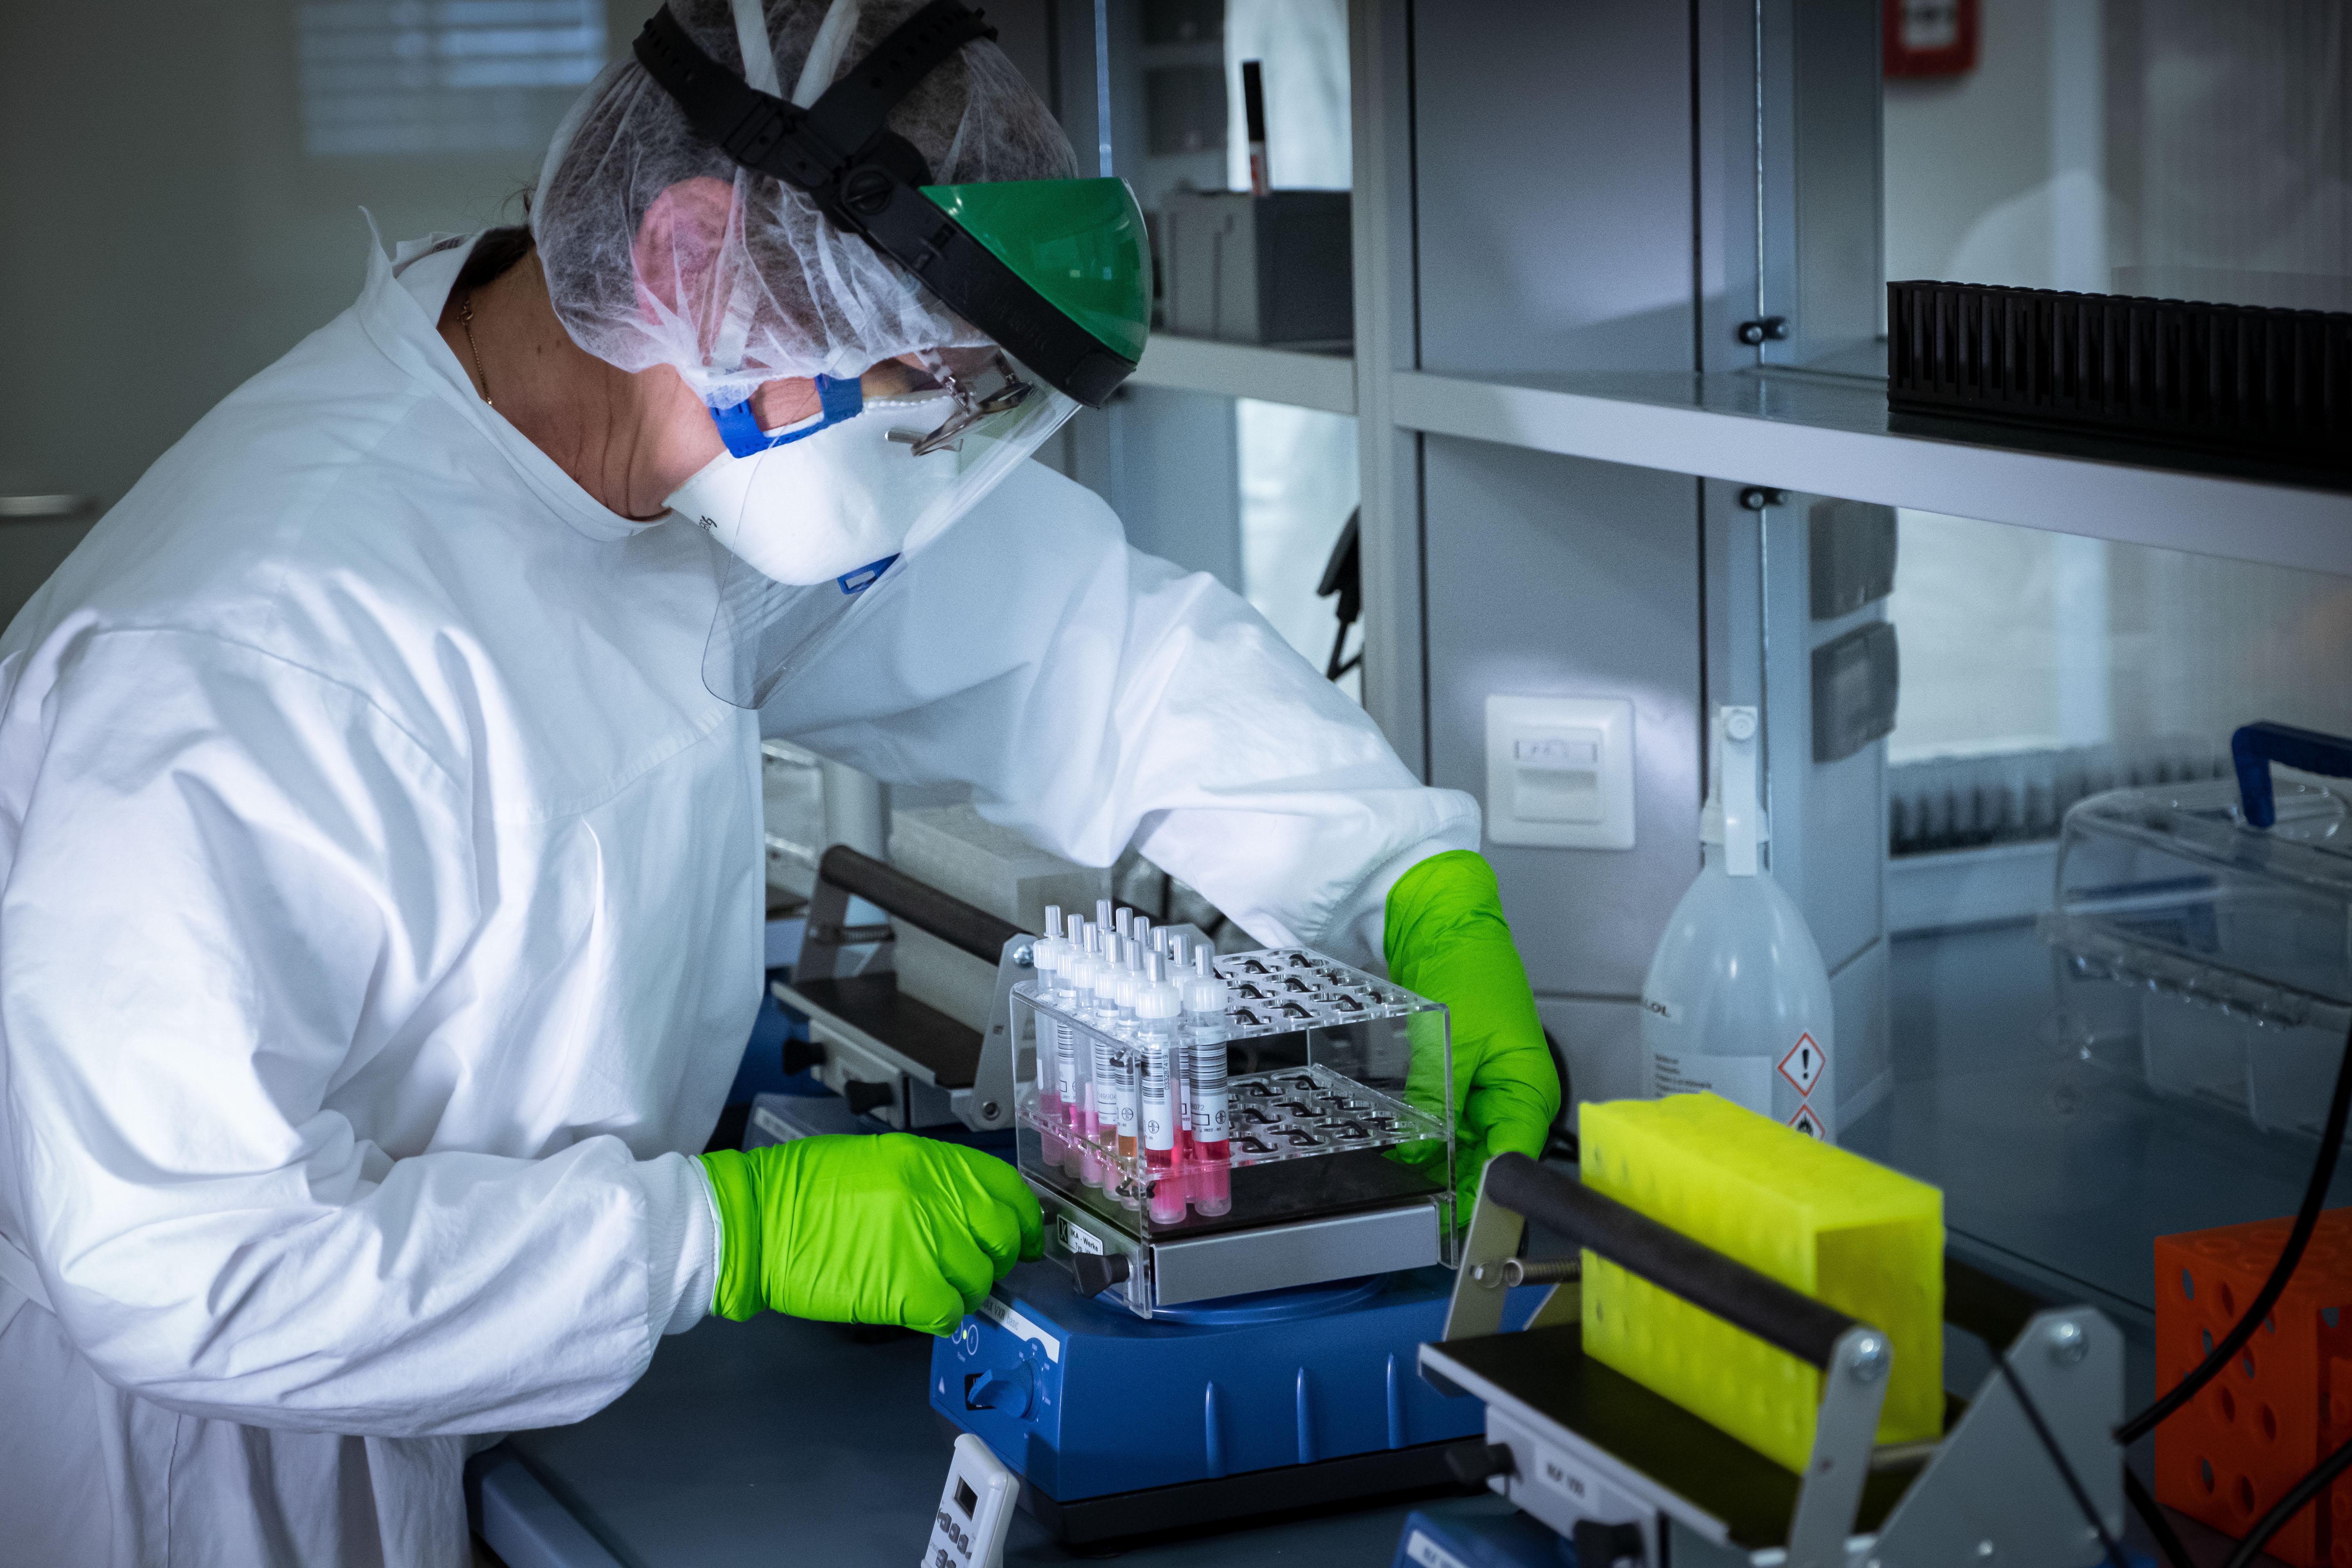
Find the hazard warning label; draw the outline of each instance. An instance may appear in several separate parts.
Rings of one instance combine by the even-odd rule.
[[[1804,1033],[1778,1064],[1779,1070],[1797,1089],[1801,1096],[1807,1096],[1820,1080],[1825,1068],[1825,1055],[1809,1033]]]
[[[1800,1131],[1817,1140],[1826,1141],[1826,1130],[1810,1104],[1801,1103],[1794,1114],[1789,1119],[1789,1124]]]

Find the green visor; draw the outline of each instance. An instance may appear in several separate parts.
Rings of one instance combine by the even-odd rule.
[[[921,195],[946,213],[1031,288],[1109,351],[1130,363],[1139,360],[1148,337],[1152,289],[1150,256],[1142,213],[1125,181],[1109,177],[1046,181],[1011,181],[919,187]]]

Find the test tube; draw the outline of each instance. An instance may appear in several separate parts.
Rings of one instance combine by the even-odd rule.
[[[1038,1109],[1046,1160],[1058,1164],[1063,1141],[1058,1135],[1064,1123],[1065,1086],[1061,1074],[1060,1033],[1066,1026],[1041,1011],[1033,1014],[1036,1026]],[[1057,1006],[1066,1005],[1061,989],[1067,980],[1067,951],[1063,936],[1062,910],[1055,904],[1046,907],[1044,938],[1032,948],[1036,977],[1034,990],[1039,1000]]]
[[[1189,1201],[1197,1157],[1193,1145],[1190,1048],[1180,1026],[1171,1063],[1171,1075],[1176,1108],[1175,1181]],[[1190,976],[1182,954],[1183,939],[1170,927],[1157,928],[1164,958],[1163,975],[1178,991],[1181,1010],[1182,983]]]
[[[1184,1028],[1194,1151],[1198,1161],[1191,1182],[1192,1205],[1204,1216],[1220,1215],[1231,1211],[1230,1168],[1226,987],[1211,968],[1207,947],[1194,950],[1194,973],[1183,987]]]
[[[1177,1096],[1175,1089],[1178,1026],[1182,1008],[1181,992],[1165,980],[1162,954],[1153,953],[1148,957],[1147,984],[1138,997],[1137,1034],[1140,1050],[1139,1141],[1144,1162],[1144,1179],[1151,1184],[1150,1218],[1162,1225],[1181,1222],[1185,1215],[1186,1194],[1176,1162]]]
[[[1092,1026],[1087,1071],[1090,1086],[1088,1137],[1086,1180],[1108,1193],[1115,1192],[1119,1184],[1114,1158],[1120,1114],[1117,1055],[1127,1025],[1118,993],[1125,969],[1118,957],[1119,937],[1098,926],[1093,931],[1099,949],[1095,955],[1093,1008],[1088,1021]]]
[[[1110,1081],[1104,1065],[1109,1032],[1116,1023],[1115,972],[1105,957],[1103,928],[1090,924],[1086,930],[1086,957],[1078,974],[1082,1016],[1089,1027],[1087,1037],[1074,1043],[1074,1069],[1080,1081],[1079,1148],[1081,1177],[1090,1184],[1101,1186],[1104,1177],[1099,1150],[1116,1131],[1116,1104],[1109,1094]],[[1106,1111],[1112,1131],[1106,1131]]]
[[[1118,1195],[1128,1206],[1138,1206],[1135,1175],[1139,1145],[1139,1108],[1138,1078],[1139,1056],[1133,1049],[1115,1048],[1110,1052],[1110,1068],[1116,1096],[1117,1116],[1114,1148],[1122,1179],[1118,1184]],[[1131,938],[1119,939],[1117,994],[1121,1036],[1126,1042],[1136,1039],[1139,1002],[1149,983],[1137,966],[1140,948]]]

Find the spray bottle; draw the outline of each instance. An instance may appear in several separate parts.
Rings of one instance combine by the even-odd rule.
[[[1832,1000],[1825,967],[1802,915],[1765,868],[1760,850],[1769,833],[1758,798],[1759,718],[1753,707],[1718,708],[1710,724],[1711,789],[1702,814],[1703,868],[1672,914],[1643,985],[1641,1027],[1646,1091],[1654,1096],[1708,1090],[1823,1140],[1833,1142],[1836,1097]]]

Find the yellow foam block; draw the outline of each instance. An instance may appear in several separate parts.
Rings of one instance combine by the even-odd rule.
[[[1707,1093],[1582,1105],[1580,1111],[1582,1178],[1588,1186],[1887,1333],[1894,1360],[1877,1439],[1883,1443],[1937,1437],[1942,1428],[1942,1210],[1940,1191]],[[1582,1330],[1586,1352],[1720,1427],[1791,1470],[1802,1471],[1812,1445],[1822,1375],[1811,1366],[1587,1251],[1583,1256]]]

